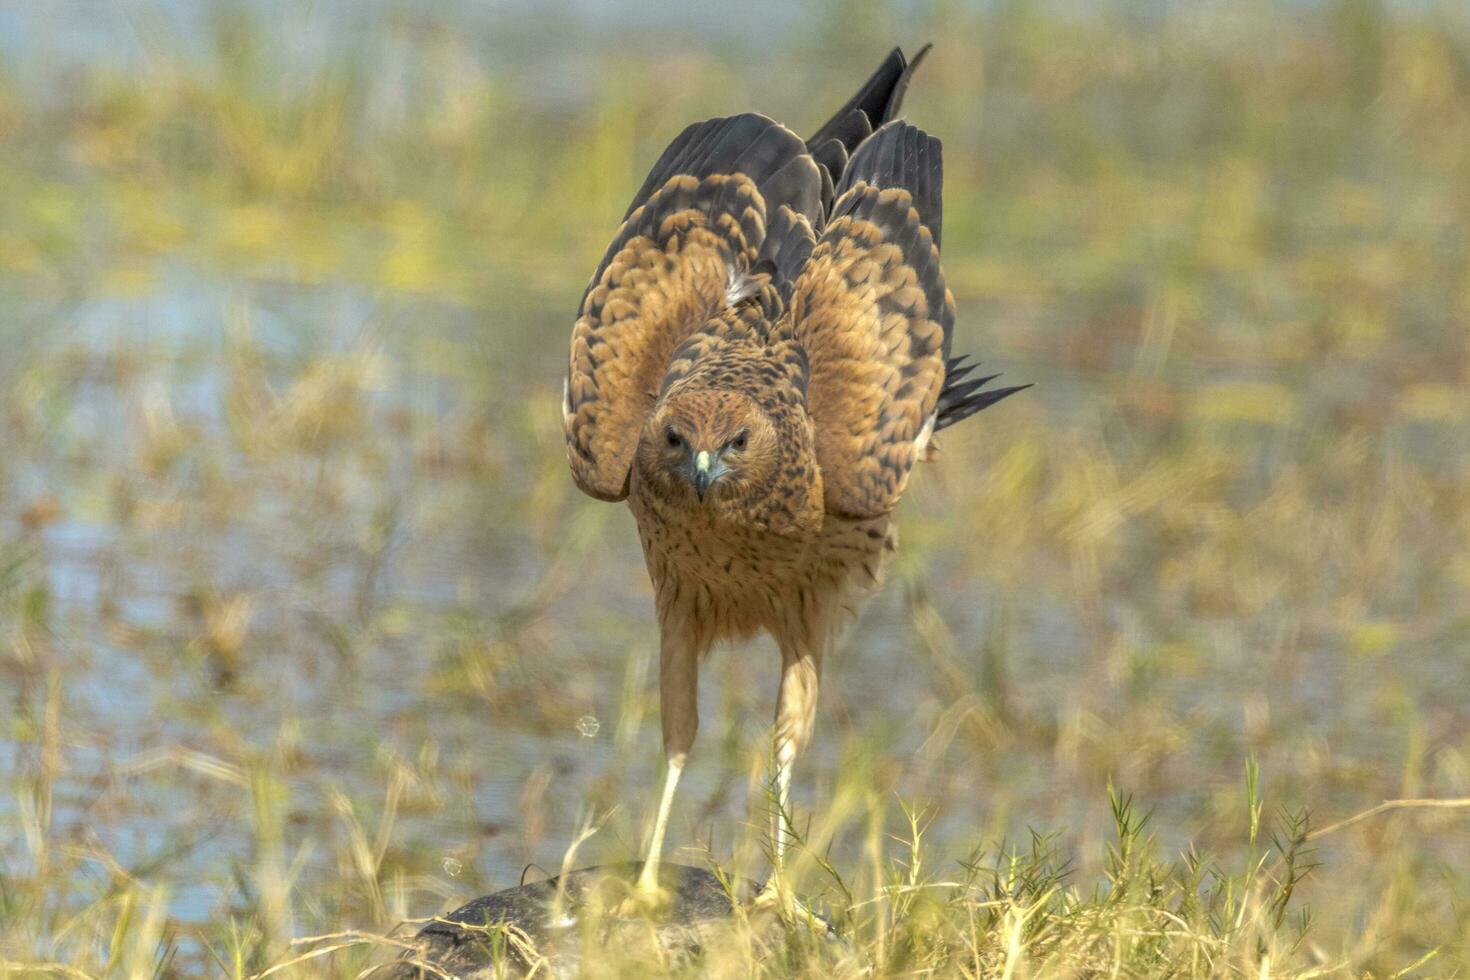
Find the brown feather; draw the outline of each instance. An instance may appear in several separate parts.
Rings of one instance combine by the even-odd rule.
[[[622,500],[627,494],[627,479],[642,424],[653,403],[647,393],[657,388],[677,346],[725,303],[725,287],[732,277],[748,269],[764,236],[764,203],[750,178],[737,174],[705,177],[675,176],[629,217],[614,243],[623,242],[587,293],[572,334],[564,418],[569,463],[578,486],[603,500]]]
[[[816,428],[816,451],[824,482],[826,511],[850,517],[873,517],[895,508],[923,446],[921,437],[936,407],[944,376],[942,312],[929,310],[927,284],[921,281],[911,256],[919,248],[926,257],[933,246],[904,189],[883,190],[858,183],[835,210],[850,212],[830,223],[794,290],[791,314],[793,335],[810,357],[809,409]],[[872,221],[874,214],[901,214],[903,223]],[[915,247],[907,250],[892,239],[907,236]],[[925,272],[938,276],[937,262]]]

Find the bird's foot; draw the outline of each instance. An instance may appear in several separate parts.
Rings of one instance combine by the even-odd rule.
[[[788,925],[802,926],[811,930],[815,935],[825,938],[832,934],[831,923],[814,912],[777,881],[777,873],[773,873],[760,890],[745,906],[748,914],[770,911],[774,912]]]
[[[656,874],[641,874],[631,887],[627,895],[610,910],[612,915],[617,918],[654,918],[666,911],[672,902],[672,893],[661,885]]]

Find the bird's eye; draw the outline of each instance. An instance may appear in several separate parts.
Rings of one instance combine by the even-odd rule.
[[[670,428],[666,430],[666,436],[667,444],[672,448],[679,448],[682,444],[682,440],[679,434],[674,429]]]
[[[729,443],[730,448],[739,451],[746,449],[748,437],[748,431],[742,430]]]

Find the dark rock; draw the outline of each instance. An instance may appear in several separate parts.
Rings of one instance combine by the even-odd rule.
[[[415,938],[418,948],[386,974],[394,980],[413,980],[450,975],[466,980],[519,975],[539,963],[538,976],[577,976],[585,949],[607,949],[626,962],[647,956],[649,962],[676,964],[696,956],[731,930],[735,922],[730,892],[714,873],[703,869],[664,863],[660,869],[661,883],[671,899],[656,919],[618,914],[620,902],[629,895],[641,865],[635,862],[589,868],[566,873],[564,885],[557,877],[484,896],[425,926]],[[728,882],[736,902],[747,903],[756,893],[755,883],[745,878]],[[779,936],[780,925],[774,914],[765,914],[752,926],[758,937]]]

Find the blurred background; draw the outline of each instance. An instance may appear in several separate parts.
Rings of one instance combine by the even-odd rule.
[[[656,11],[632,2],[9,0],[0,19],[0,954],[43,957],[125,921],[194,954],[230,920],[278,945],[291,936],[429,915],[517,881],[529,861],[554,872],[584,819],[604,820],[575,863],[635,857],[660,766],[652,603],[630,514],[576,492],[564,464],[558,404],[568,334],[581,290],[648,166],[688,121],[754,108],[811,133],[896,45],[937,44],[910,91],[906,114],[946,144],[945,270],[960,307],[956,346],[1033,388],[950,432],[902,505],[901,560],[829,666],[815,747],[797,772],[798,811],[839,869],[860,876],[905,825],[899,800],[924,808],[938,866],[1047,835],[1084,888],[1113,831],[1108,785],[1147,808],[1161,855],[1237,861],[1247,848],[1246,760],[1258,759],[1266,823],[1306,810],[1319,828],[1390,797],[1470,797],[1470,8],[1458,2],[936,2],[691,3]],[[1470,825],[1462,810],[1388,815],[1322,839],[1299,895],[1315,919],[1309,942],[1360,971],[1404,963],[1437,946],[1446,972],[1470,958]],[[713,656],[703,672],[700,739],[670,831],[676,860],[713,856],[763,876],[763,859],[738,845],[763,823],[760,784],[779,659],[766,642]]]

